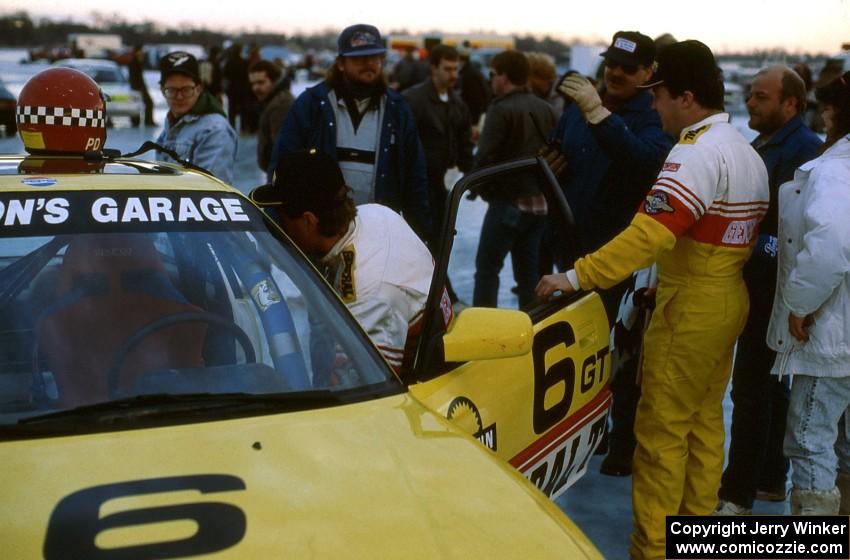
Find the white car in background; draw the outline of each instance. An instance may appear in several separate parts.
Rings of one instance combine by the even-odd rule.
[[[134,127],[140,124],[143,116],[144,104],[140,93],[130,88],[129,82],[122,69],[116,62],[109,60],[81,58],[72,58],[56,61],[53,66],[74,68],[87,74],[98,83],[107,97],[106,102],[108,125],[112,124],[112,117],[128,117]]]

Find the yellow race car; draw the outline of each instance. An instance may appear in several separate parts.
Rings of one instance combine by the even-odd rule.
[[[550,500],[580,476],[604,428],[609,404],[608,325],[595,293],[547,303],[527,312],[466,308],[445,331],[438,326],[439,294],[432,294],[413,372],[399,380],[316,270],[269,218],[237,191],[203,173],[161,163],[119,158],[0,156],[0,461],[4,469],[0,534],[4,557],[61,559],[214,557],[265,558],[600,558],[598,551]],[[465,189],[504,173],[530,172],[553,192],[554,181],[541,160],[526,160],[468,176],[453,192],[453,210]],[[435,273],[435,286],[444,283],[446,264],[440,258]],[[451,248],[450,225],[442,249]]]

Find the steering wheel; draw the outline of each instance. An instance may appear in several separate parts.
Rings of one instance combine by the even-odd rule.
[[[119,384],[119,375],[121,367],[129,354],[142,340],[154,333],[165,328],[184,323],[195,323],[200,322],[221,327],[232,334],[244,351],[247,363],[256,363],[256,355],[250,339],[243,329],[233,322],[211,313],[205,312],[186,312],[166,316],[155,320],[143,326],[125,340],[116,352],[107,374],[107,384],[110,397],[114,397],[117,393]]]

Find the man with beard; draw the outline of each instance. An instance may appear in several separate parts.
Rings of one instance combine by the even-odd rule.
[[[445,177],[447,170],[456,166],[463,172],[471,170],[473,159],[473,143],[471,139],[471,121],[468,109],[458,94],[453,88],[458,76],[459,54],[455,48],[441,44],[435,46],[430,55],[431,78],[405,91],[404,95],[413,111],[425,154],[429,188],[429,202],[435,225],[432,241],[437,243],[447,196]],[[449,283],[448,288],[452,301],[458,301]]]
[[[673,139],[664,133],[659,115],[652,107],[652,93],[638,88],[651,78],[656,46],[650,37],[635,31],[618,31],[609,47],[603,54],[605,67],[601,94],[587,78],[575,73],[568,76],[559,86],[560,91],[575,101],[566,107],[552,135],[567,159],[566,172],[560,180],[575,218],[580,253],[593,252],[609,241],[629,224],[640,202],[647,193],[673,144]],[[602,473],[617,476],[629,476],[635,443],[632,426],[639,394],[632,369],[629,374],[618,375],[612,387],[614,397],[613,418],[609,455],[600,467]],[[615,323],[620,300],[630,280],[626,281],[599,291],[611,326]]]
[[[431,233],[431,221],[424,153],[417,132],[413,114],[402,96],[388,87],[382,70],[386,51],[378,30],[372,25],[358,24],[344,29],[338,39],[338,56],[326,80],[308,89],[297,98],[281,126],[269,171],[270,176],[281,153],[315,150],[332,155],[339,164],[347,185],[351,188],[354,204],[380,203],[400,213],[422,239],[427,239]]]
[[[780,185],[792,179],[797,168],[817,155],[822,142],[803,122],[801,116],[806,110],[806,89],[802,78],[787,66],[774,66],[760,71],[752,82],[747,107],[750,116],[749,127],[760,133],[751,145],[759,152],[767,168],[771,196],[768,213],[760,225],[758,246],[743,271],[750,298],[750,313],[744,330],[738,340],[732,379],[733,412],[728,465],[722,477],[717,514],[752,514],[753,500],[784,501],[786,496],[786,480],[789,464],[783,453],[783,443],[789,399],[788,388],[770,372],[776,355],[766,344],[767,331],[776,287],[778,241],[778,193]]]
[[[253,93],[259,102],[261,112],[259,117],[257,145],[257,159],[259,167],[264,170],[268,168],[270,161],[274,141],[285,116],[292,104],[294,99],[290,91],[290,81],[283,77],[282,68],[267,60],[260,60],[249,67],[249,79]]]

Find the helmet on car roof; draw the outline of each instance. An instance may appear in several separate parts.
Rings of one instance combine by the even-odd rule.
[[[55,153],[81,153],[102,150],[106,137],[106,105],[101,91],[97,83],[83,72],[69,68],[50,68],[35,75],[26,83],[20,93],[16,110],[18,131],[27,151],[33,154]]]

